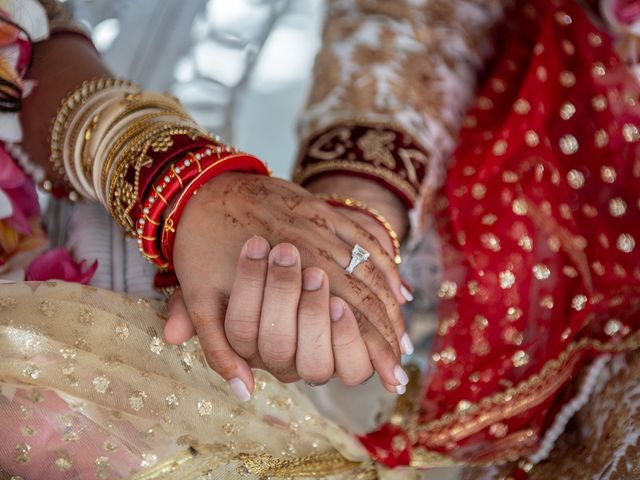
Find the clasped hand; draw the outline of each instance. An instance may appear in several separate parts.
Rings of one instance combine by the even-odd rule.
[[[279,179],[243,174],[230,173],[222,175],[203,187],[187,206],[178,229],[174,251],[174,264],[181,287],[170,299],[170,315],[164,332],[168,342],[179,343],[197,333],[209,365],[227,381],[238,398],[248,400],[254,387],[252,367],[268,370],[281,381],[289,382],[301,379],[313,384],[323,383],[335,376],[348,385],[360,384],[376,370],[388,391],[403,393],[407,378],[400,365],[401,344],[405,353],[412,348],[405,331],[399,304],[407,301],[398,271],[390,256],[372,233],[296,185]],[[343,270],[350,260],[352,246],[358,242],[372,255],[350,275]]]

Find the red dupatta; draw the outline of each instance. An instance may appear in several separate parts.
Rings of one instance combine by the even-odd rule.
[[[461,132],[459,145],[435,211],[444,247],[445,280],[442,286],[439,329],[422,397],[409,414],[360,439],[375,459],[391,467],[401,465],[430,466],[451,460],[467,463],[489,463],[527,456],[536,450],[560,408],[577,392],[580,369],[597,355],[634,349],[640,347],[640,175],[639,88],[604,33],[596,28],[579,5],[569,0],[519,2],[508,17],[496,44],[498,50]]]

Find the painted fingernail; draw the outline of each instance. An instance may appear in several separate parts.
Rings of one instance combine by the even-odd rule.
[[[315,291],[320,289],[322,285],[323,279],[323,275],[322,271],[314,268],[304,270],[303,277],[303,289],[306,291]]]
[[[294,246],[290,244],[281,244],[276,246],[273,250],[273,257],[276,264],[283,267],[289,267],[295,264],[297,259],[296,250]]]
[[[393,372],[396,379],[400,384],[401,386],[405,386],[408,384],[409,380],[407,373],[404,371],[400,365],[396,365],[394,368]]]
[[[251,259],[258,260],[264,259],[267,255],[269,250],[269,246],[266,240],[261,237],[255,236],[247,241],[246,246],[246,253],[247,257]]]
[[[344,313],[345,307],[344,303],[340,300],[336,298],[332,298],[330,302],[330,317],[332,321],[338,321],[343,317]]]
[[[398,395],[403,395],[406,391],[406,386],[402,385],[398,385],[400,386],[396,386],[395,388]]]
[[[407,333],[404,333],[401,339],[400,344],[401,349],[403,354],[407,355],[411,355],[414,351],[414,347],[410,338]]]
[[[406,300],[408,302],[414,301],[414,297],[410,290],[404,285],[400,285],[400,291],[402,295]]]
[[[236,377],[229,380],[228,382],[231,389],[240,402],[246,402],[251,399],[251,395],[248,389],[245,384],[241,379]]]

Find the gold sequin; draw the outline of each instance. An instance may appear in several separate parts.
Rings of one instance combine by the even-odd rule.
[[[582,212],[583,210],[584,215],[590,218],[593,218],[597,216],[598,212],[596,208],[590,205],[585,203],[582,207]]]
[[[30,437],[33,436],[37,433],[37,429],[31,425],[27,425],[21,428],[21,432],[22,436],[26,437]]]
[[[502,289],[506,289],[511,288],[514,284],[516,279],[515,276],[512,271],[508,270],[506,270],[499,273],[499,280],[500,286]]]
[[[150,350],[154,353],[159,355],[164,349],[165,347],[165,343],[160,337],[154,336],[151,341],[150,344]]]
[[[481,200],[485,195],[487,190],[485,185],[480,183],[477,183],[472,186],[472,197],[477,200]]]
[[[590,32],[587,36],[587,38],[589,45],[593,47],[597,47],[602,45],[602,39],[600,35],[593,32]]]
[[[518,99],[517,99],[513,106],[513,109],[517,114],[524,115],[529,113],[531,108],[530,104],[526,99],[520,98]]]
[[[541,82],[545,82],[548,78],[547,69],[543,66],[538,66],[536,70],[536,75],[537,79]]]
[[[473,404],[467,400],[461,400],[457,403],[456,407],[456,411],[459,412],[463,412],[467,411],[471,408]]]
[[[506,317],[508,321],[512,322],[517,320],[523,315],[523,311],[519,308],[515,307],[512,306],[507,309],[507,315]]]
[[[604,327],[605,334],[609,336],[613,336],[621,331],[623,326],[619,319],[614,318],[607,321],[607,322]]]
[[[484,96],[480,96],[477,100],[477,106],[482,110],[489,110],[493,108],[493,102],[488,97]]]
[[[560,112],[560,117],[564,120],[568,120],[575,114],[576,110],[575,106],[573,103],[569,102],[565,102],[561,107]]]
[[[575,278],[578,276],[578,272],[575,268],[571,266],[565,265],[562,269],[563,274],[569,278]]]
[[[585,180],[584,176],[579,170],[573,169],[567,173],[567,180],[571,188],[576,189],[582,188],[584,186]]]
[[[600,77],[604,76],[606,74],[606,70],[604,66],[601,62],[595,62],[593,63],[591,71],[593,76]]]
[[[627,123],[623,127],[623,136],[626,142],[630,143],[637,142],[640,138],[640,132],[637,126],[633,124]]]
[[[40,304],[39,309],[42,314],[50,318],[55,314],[55,310],[56,310],[55,306],[52,302],[47,300],[44,300],[40,302]]]
[[[482,217],[481,222],[484,225],[493,225],[497,220],[497,216],[493,214],[487,214]]]
[[[41,371],[41,370],[37,365],[33,364],[29,364],[23,368],[22,373],[24,377],[35,380],[39,378]]]
[[[439,297],[445,299],[451,299],[455,297],[457,293],[457,284],[452,281],[448,281],[444,280],[441,285],[438,294]]]
[[[609,139],[609,137],[606,131],[602,129],[600,129],[595,132],[594,141],[595,144],[597,148],[603,148],[608,145]]]
[[[526,235],[518,239],[518,246],[520,246],[523,250],[527,252],[531,252],[533,248],[533,243],[532,238]]]
[[[572,23],[572,19],[569,15],[562,11],[557,11],[554,15],[556,22],[563,26],[566,26],[571,24]]]
[[[593,97],[591,101],[591,104],[594,110],[599,112],[605,110],[607,106],[607,102],[606,98],[602,95],[596,95],[598,96]]]
[[[173,393],[168,395],[165,398],[165,402],[168,408],[173,409],[177,408],[179,405],[179,401],[177,395]]]
[[[489,233],[481,235],[480,239],[484,247],[492,251],[497,252],[501,249],[500,241],[494,234]]]
[[[622,233],[624,234],[619,235],[616,242],[616,246],[619,251],[626,253],[632,252],[635,246],[635,239],[631,235],[627,233]]]
[[[140,411],[144,406],[145,399],[147,398],[147,394],[143,391],[135,391],[128,399],[129,405],[133,411]]]
[[[492,424],[489,428],[489,434],[496,438],[502,438],[506,436],[508,432],[508,426],[503,423],[500,422]]]
[[[603,182],[608,183],[610,184],[615,182],[616,178],[616,172],[612,167],[608,166],[602,166],[600,170],[600,177]]]
[[[617,217],[623,216],[626,212],[627,205],[622,198],[618,197],[609,200],[609,211],[612,216]]]
[[[59,471],[66,471],[72,468],[73,465],[71,460],[67,454],[64,454],[60,456],[55,460],[55,464]]]
[[[545,295],[540,301],[540,306],[548,309],[552,309],[554,306],[553,298],[549,295]]]
[[[213,406],[211,402],[210,401],[200,400],[197,404],[197,410],[200,416],[208,416],[212,414],[213,410]]]
[[[455,361],[457,357],[457,352],[452,347],[448,347],[444,349],[439,353],[434,353],[432,357],[435,362],[441,362],[445,364],[449,364]]]
[[[506,87],[505,82],[497,78],[493,78],[492,80],[491,78],[490,84],[495,93],[502,93],[505,91]]]
[[[98,376],[94,378],[92,382],[95,390],[99,393],[104,394],[109,390],[110,382],[110,381],[107,377],[103,376]]]
[[[31,458],[30,454],[31,450],[31,446],[28,444],[23,442],[16,445],[15,452],[16,455],[15,458],[16,463],[21,464],[25,464],[30,462]]]
[[[520,367],[524,366],[529,363],[529,357],[527,353],[521,350],[517,350],[512,356],[512,362],[515,368],[516,367]]]
[[[533,266],[532,270],[534,275],[536,279],[540,280],[544,280],[549,278],[550,274],[550,270],[546,265],[542,264],[537,264]]]
[[[537,133],[535,131],[531,130],[527,130],[525,133],[525,143],[530,147],[534,147],[538,145],[539,143],[539,137]]]
[[[150,467],[156,464],[158,460],[157,456],[155,454],[147,453],[143,453],[142,455],[142,459],[140,465],[141,467],[146,468]]]
[[[577,294],[579,295],[574,296],[571,303],[572,308],[577,311],[581,311],[583,309],[587,302],[587,297],[581,294]]]
[[[516,198],[512,203],[512,211],[517,215],[523,216],[527,214],[528,210],[527,204],[525,200],[521,198]]]
[[[566,54],[570,56],[574,54],[575,52],[575,48],[573,44],[568,40],[564,39],[562,42],[562,47],[565,53]]]
[[[506,183],[516,183],[519,179],[518,175],[514,172],[513,171],[505,170],[502,174],[502,180]]]
[[[572,72],[568,71],[564,71],[560,73],[559,80],[562,86],[568,88],[574,86],[576,82],[576,78],[574,74]]]
[[[592,262],[591,267],[596,274],[600,276],[604,275],[605,271],[604,267],[601,262],[597,261],[593,261],[595,262]]]
[[[578,151],[579,145],[576,137],[570,134],[566,134],[560,138],[559,142],[559,146],[561,150],[564,154],[569,155],[576,153]]]

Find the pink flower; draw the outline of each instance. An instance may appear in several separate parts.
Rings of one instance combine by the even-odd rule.
[[[601,0],[601,10],[603,15],[615,32],[631,33],[636,35],[640,34],[640,0]]]
[[[26,273],[26,280],[31,281],[36,281],[59,280],[84,284],[87,285],[95,273],[99,263],[95,261],[88,268],[86,265],[86,259],[76,263],[68,251],[63,248],[57,248],[48,251],[37,257],[28,267]]]
[[[21,234],[31,234],[31,228],[29,224],[29,219],[40,214],[40,209],[37,195],[34,183],[15,163],[13,159],[9,156],[4,147],[0,146],[0,189],[4,202],[8,201],[10,205],[3,205],[4,212],[8,209],[11,213],[6,217],[0,219],[7,219],[12,227]]]

